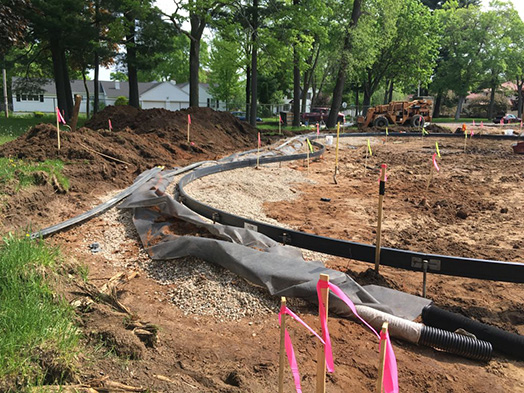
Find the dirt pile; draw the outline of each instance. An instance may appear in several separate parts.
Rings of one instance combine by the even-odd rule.
[[[85,200],[83,194],[124,188],[131,184],[138,174],[154,166],[179,167],[197,161],[218,159],[238,151],[247,150],[256,146],[257,130],[246,123],[240,121],[227,112],[217,112],[208,108],[195,108],[174,112],[162,109],[141,110],[127,106],[109,106],[75,132],[63,129],[60,133],[61,147],[58,151],[57,130],[52,124],[39,124],[17,139],[0,146],[0,157],[9,157],[38,162],[54,159],[59,159],[65,162],[64,174],[70,181],[70,193],[78,193],[76,199]],[[47,197],[36,205],[26,199],[32,196],[14,195],[4,201],[4,211],[16,209],[19,213],[14,216],[24,217],[24,206],[31,205],[36,209],[26,216],[43,216],[49,202],[57,198],[52,188],[47,187],[44,193]],[[191,114],[190,142],[187,141],[187,128],[188,114]],[[109,119],[111,119],[113,130],[108,130]],[[33,190],[30,195],[43,195]],[[11,229],[8,218],[5,224]]]

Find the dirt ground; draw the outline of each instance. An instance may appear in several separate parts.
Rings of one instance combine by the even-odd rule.
[[[306,232],[373,244],[375,236],[379,167],[384,163],[389,166],[384,206],[383,245],[411,250],[524,263],[522,236],[524,227],[523,208],[524,156],[513,155],[509,141],[468,140],[465,153],[463,139],[409,138],[370,138],[373,155],[366,158],[367,140],[362,138],[342,138],[337,183],[332,182],[335,163],[334,146],[329,146],[322,160],[311,162],[308,173],[304,162],[288,163],[291,168],[306,174],[314,183],[296,184],[300,200],[265,203],[266,215]],[[147,258],[133,229],[115,232],[127,220],[123,213],[104,215],[50,238],[49,242],[61,245],[71,280],[65,280],[63,290],[67,300],[85,300],[86,287],[75,278],[78,265],[89,268],[88,282],[99,288],[119,272],[128,275],[115,290],[119,304],[93,303],[77,306],[84,347],[71,383],[80,386],[111,386],[110,382],[161,392],[272,392],[277,391],[279,332],[275,313],[230,320],[202,315],[189,315],[169,301],[169,292],[177,288],[176,282],[166,285],[149,277],[143,266]],[[66,174],[71,180],[71,191],[62,195],[48,183],[5,197],[1,231],[52,225],[86,210],[111,193],[130,184],[138,173],[154,165],[180,166],[193,161],[219,158],[235,151],[251,149],[256,142],[256,131],[229,115],[196,110],[192,113],[192,144],[187,142],[187,113],[157,110],[117,114],[111,106],[88,126],[102,128],[110,117],[117,132],[95,131],[85,128],[74,135],[64,132],[63,149],[58,153],[53,145],[57,133],[50,126],[39,126],[15,142],[0,147],[0,155],[41,160],[58,157],[67,161]],[[496,353],[490,363],[480,363],[393,339],[398,365],[401,392],[524,392],[524,363]],[[428,279],[428,295],[437,305],[518,334],[524,334],[524,285],[431,275]],[[327,381],[327,392],[374,392],[378,359],[378,343],[361,324],[333,317],[330,323],[336,369]],[[292,322],[290,327],[305,392],[315,391],[316,349],[312,337]],[[382,267],[382,283],[393,288],[420,295],[422,274]],[[326,262],[329,267],[345,271],[364,284],[371,279],[367,263],[333,257]],[[314,308],[304,305],[293,308],[312,326],[320,328]],[[89,245],[103,237],[113,247],[105,253],[91,253]],[[436,140],[440,146],[439,173],[434,172],[427,187]],[[285,378],[285,391],[294,391],[289,368]],[[152,324],[159,329],[154,340],[146,331]]]

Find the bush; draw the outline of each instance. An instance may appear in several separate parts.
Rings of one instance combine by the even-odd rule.
[[[36,118],[40,118],[44,117],[44,113],[39,111],[35,111],[33,114],[34,117]]]
[[[128,99],[127,97],[123,96],[118,96],[114,104],[115,106],[119,106],[128,105],[129,100]]]
[[[490,98],[489,96],[478,96],[468,100],[463,110],[464,114],[469,117],[488,117],[488,114]],[[496,92],[494,102],[493,115],[500,113],[505,113],[509,110],[510,104],[508,98],[502,94]]]

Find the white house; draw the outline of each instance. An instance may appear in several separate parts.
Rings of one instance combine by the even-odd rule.
[[[53,80],[47,80],[40,84],[25,80],[21,78],[13,77],[13,111],[18,113],[45,112],[53,112],[57,105],[57,99],[55,85]],[[176,84],[172,82],[139,82],[139,102],[142,109],[159,108],[177,110],[189,107],[189,83]],[[119,96],[129,97],[129,86],[127,82],[113,81],[99,81],[99,101],[101,105],[113,105]],[[225,103],[214,100],[208,92],[209,85],[201,83],[199,87],[199,107],[211,107],[216,110],[225,110]],[[83,81],[73,79],[71,86],[73,95],[77,94],[82,96],[80,112],[85,113],[87,98],[86,89]],[[90,94],[90,108],[93,104],[94,81],[86,81],[87,88]]]

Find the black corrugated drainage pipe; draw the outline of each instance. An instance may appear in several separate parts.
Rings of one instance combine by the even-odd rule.
[[[422,312],[422,319],[425,324],[431,326],[449,331],[455,331],[458,329],[463,329],[480,339],[491,343],[496,350],[520,360],[524,360],[524,336],[508,332],[501,329],[478,322],[464,316],[441,309],[433,305],[427,305]]]
[[[470,359],[482,361],[490,361],[492,354],[492,345],[488,342],[480,340],[460,334],[423,325],[423,324],[414,322],[362,305],[357,305],[356,308],[360,316],[376,329],[379,330],[384,322],[388,322],[389,326],[389,330],[392,337],[403,339],[414,344],[427,346]]]

